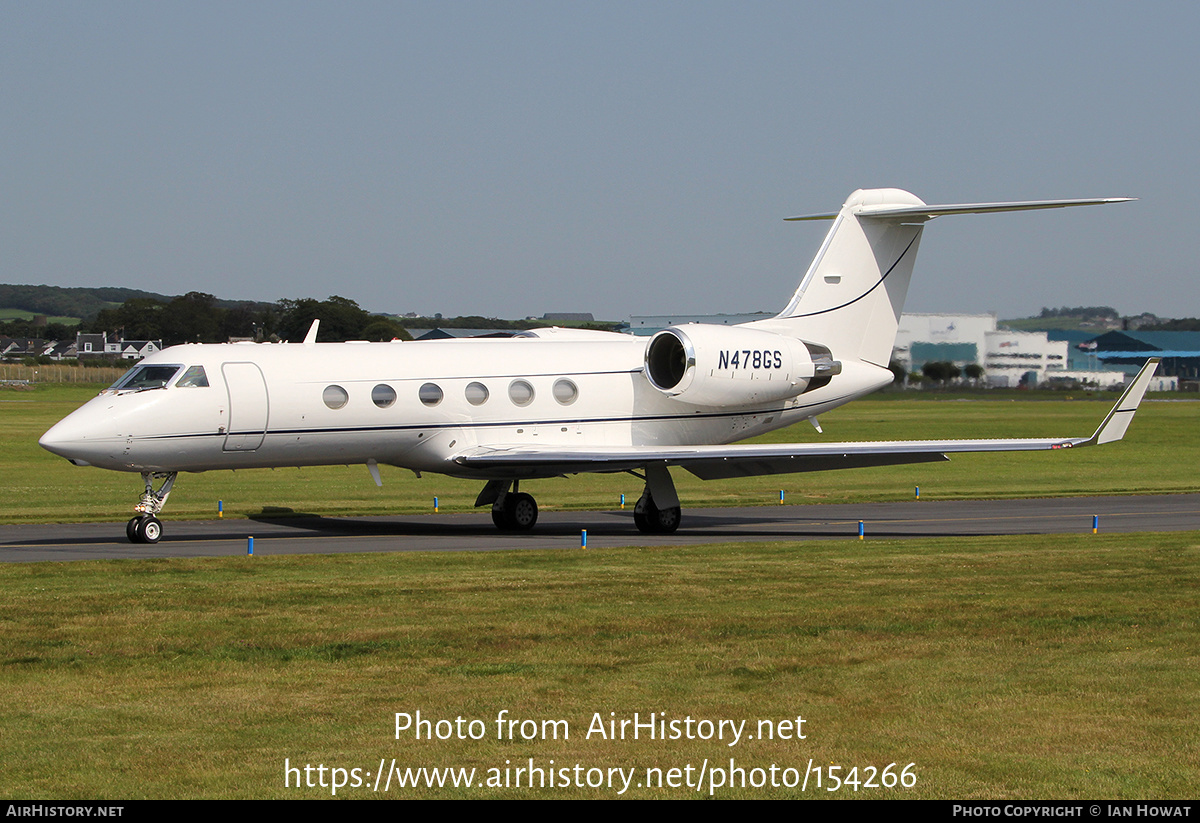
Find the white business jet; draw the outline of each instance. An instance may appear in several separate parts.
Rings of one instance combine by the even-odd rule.
[[[303,343],[190,344],[172,347],[145,359],[104,392],[48,430],[40,445],[78,465],[141,473],[145,491],[126,530],[131,542],[155,543],[162,535],[161,513],[178,472],[363,463],[379,484],[378,463],[485,481],[475,506],[491,505],[494,523],[501,529],[532,529],[539,513],[533,497],[519,489],[519,481],[586,472],[630,472],[646,482],[633,519],[643,532],[672,532],[680,525],[680,504],[668,467],[678,466],[704,479],[939,461],[949,453],[1051,449],[1100,444],[1122,438],[1158,362],[1149,361],[1092,437],[1032,439],[728,445],[806,419],[820,431],[816,416],[891,383],[888,364],[924,223],[941,215],[1042,209],[1121,202],[1122,198],[929,206],[905,190],[856,190],[838,212],[788,219],[833,221],[832,227],[786,308],[775,317],[738,326],[690,324],[667,328],[647,340],[614,333],[553,328],[525,332],[509,340],[317,344],[315,321]]]

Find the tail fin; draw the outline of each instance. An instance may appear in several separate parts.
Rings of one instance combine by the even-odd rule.
[[[925,222],[940,215],[1027,210],[1121,202],[1132,198],[1036,201],[929,206],[909,192],[897,189],[858,190],[852,193],[838,213],[794,217],[787,220],[835,220],[833,225],[787,307],[776,318],[747,324],[819,343],[830,348],[835,358],[860,360],[887,367]]]

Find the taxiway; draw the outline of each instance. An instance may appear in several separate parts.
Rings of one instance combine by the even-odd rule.
[[[123,523],[108,523],[0,526],[0,562],[78,561],[91,559],[235,556],[246,554],[248,538],[253,535],[255,555],[403,551],[476,551],[580,548],[581,531],[587,530],[589,549],[620,546],[829,539],[857,540],[859,520],[863,521],[867,539],[1020,534],[1091,533],[1094,515],[1099,517],[1100,532],[1176,531],[1200,529],[1200,494],[977,501],[921,501],[866,504],[793,505],[685,510],[683,528],[671,535],[647,535],[636,530],[631,510],[544,512],[532,532],[500,532],[492,525],[489,511],[376,517],[303,516],[199,521],[168,521],[162,543],[138,546],[125,541]]]

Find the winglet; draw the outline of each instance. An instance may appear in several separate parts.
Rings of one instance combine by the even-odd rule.
[[[1150,358],[1136,376],[1090,439],[1078,445],[1098,445],[1122,439],[1137,410],[1139,405],[1160,362],[1160,358]]]
[[[309,346],[315,344],[320,320],[315,318],[303,342],[304,345]]]

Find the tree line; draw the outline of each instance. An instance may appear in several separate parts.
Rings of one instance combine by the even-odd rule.
[[[18,319],[0,323],[0,336],[73,341],[77,332],[110,334],[133,340],[162,340],[165,345],[193,342],[224,342],[234,337],[259,341],[302,340],[314,319],[322,320],[317,337],[322,343],[353,339],[380,341],[411,338],[396,319],[368,312],[348,298],[333,296],[322,302],[309,298],[280,300],[273,304],[220,302],[212,295],[198,291],[171,299],[136,297],[125,300],[120,306],[100,309],[92,320],[85,320],[77,326],[53,323],[38,326],[34,320]]]
[[[232,337],[259,341],[302,340],[315,318],[321,321],[318,334],[319,342],[333,342],[351,339],[378,341],[411,338],[396,319],[368,312],[351,299],[335,295],[321,302],[311,298],[282,299],[273,304],[243,303],[222,304],[212,294],[190,292],[166,302],[150,298],[132,298],[117,307],[100,310],[93,321],[81,323],[79,331],[117,333],[126,339],[162,340],[165,346],[193,342],[207,343],[224,342]]]
[[[1043,318],[1062,317],[1078,318],[1088,320],[1119,320],[1121,316],[1114,308],[1109,306],[1071,307],[1063,307],[1056,308],[1042,307],[1039,317]]]

